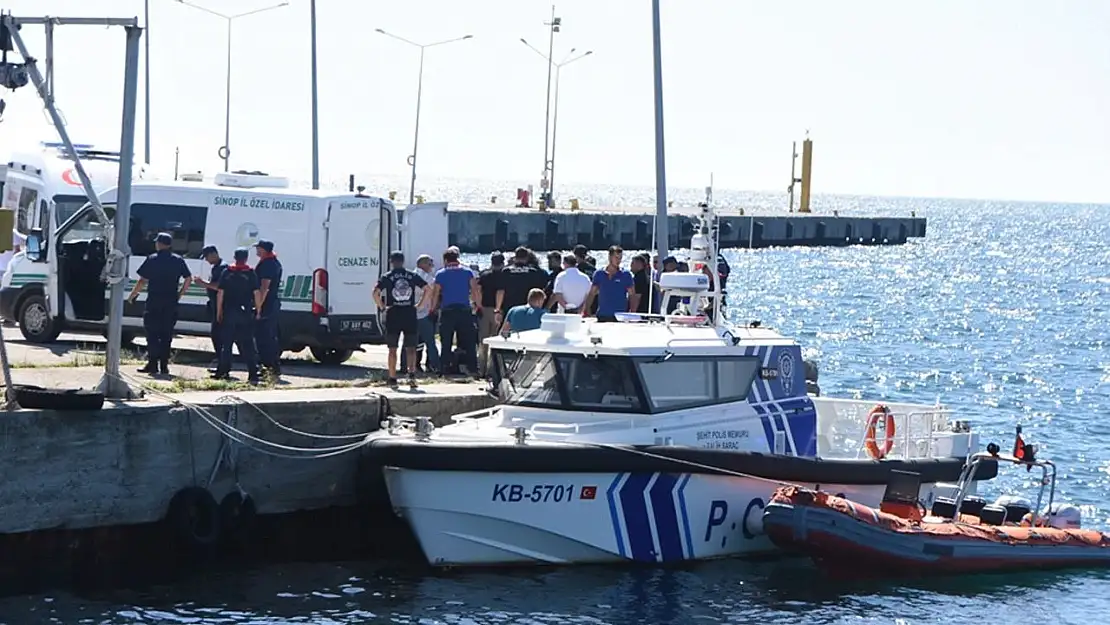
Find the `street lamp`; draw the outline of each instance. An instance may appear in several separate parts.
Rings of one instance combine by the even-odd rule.
[[[420,49],[420,58],[418,76],[418,87],[416,101],[415,126],[412,153],[408,158],[408,163],[411,168],[411,175],[409,205],[414,203],[415,195],[416,171],[422,94],[422,80],[425,50],[429,48],[470,39],[472,34],[427,44],[421,44],[377,28],[376,32]]]
[[[226,80],[225,129],[225,138],[223,146],[218,150],[218,155],[224,162],[224,172],[229,171],[230,115],[231,63],[231,49],[232,22],[236,19],[260,13],[287,6],[289,2],[284,2],[236,14],[225,14],[182,0],[176,0],[181,4],[224,19],[227,23],[227,57]]]
[[[549,48],[547,56],[540,53],[548,62],[547,85],[545,112],[545,135],[543,176],[541,182],[541,187],[546,193],[550,187],[549,152],[549,133],[551,129],[551,100],[552,64],[554,34],[561,31],[561,18],[555,16],[555,6],[552,5],[551,22],[545,22],[544,25],[549,27]],[[543,200],[546,207],[549,203],[550,195]],[[531,46],[524,39],[520,39],[527,45]]]
[[[548,199],[550,204],[554,205],[554,198],[555,154],[557,135],[557,127],[559,96],[559,86],[560,72],[563,67],[593,54],[593,50],[575,55],[576,49],[572,48],[562,62],[554,63],[538,49],[522,38],[520,41],[555,68],[554,112],[552,116],[550,150],[550,158],[545,165],[545,169],[548,173]]]

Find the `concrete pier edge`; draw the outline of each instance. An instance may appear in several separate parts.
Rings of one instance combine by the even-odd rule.
[[[250,496],[271,541],[306,522],[314,534],[331,525],[330,536],[286,535],[299,549],[316,540],[335,541],[344,531],[364,535],[370,520],[360,505],[359,450],[318,459],[284,458],[258,452],[265,444],[225,444],[227,437],[200,417],[195,407],[253,437],[292,449],[346,446],[360,438],[320,438],[376,432],[386,407],[401,416],[429,416],[439,423],[447,423],[450,415],[490,407],[496,402],[477,383],[429,385],[417,392],[348,388],[261,391],[245,393],[199,392],[109,404],[97,412],[34,410],[9,411],[0,422],[0,465],[6,478],[0,484],[0,547],[6,555],[0,570],[0,591],[10,581],[37,575],[36,569],[70,571],[86,560],[133,562],[144,548],[166,544],[164,521],[170,501],[179,490],[195,486],[207,489],[217,502],[240,490]],[[405,541],[396,527],[373,542]],[[169,556],[157,549],[151,554],[156,560]],[[387,511],[375,511],[379,520],[390,516]],[[292,450],[272,447],[280,455]]]

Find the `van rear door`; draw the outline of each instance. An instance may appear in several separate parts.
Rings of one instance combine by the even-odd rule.
[[[414,265],[417,258],[422,254],[430,255],[437,266],[441,264],[441,255],[449,244],[448,202],[432,202],[428,203],[410,205],[402,209],[400,218],[401,224],[401,241],[400,248],[404,253],[410,266]]]
[[[372,292],[386,264],[394,223],[393,206],[376,198],[353,197],[332,200],[329,205],[327,228],[327,310],[329,329],[333,334],[368,341],[380,338],[382,334],[377,308],[373,301]]]

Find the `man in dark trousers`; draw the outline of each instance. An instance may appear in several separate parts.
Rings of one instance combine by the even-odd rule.
[[[405,258],[403,252],[395,251],[390,254],[391,271],[381,276],[372,293],[375,303],[385,314],[386,341],[388,349],[387,363],[388,373],[388,385],[397,386],[397,350],[402,334],[405,347],[409,386],[416,388],[416,347],[419,341],[417,309],[423,306],[431,291],[428,284],[421,276],[405,268]],[[416,297],[416,288],[423,289],[419,302]]]
[[[218,253],[216,246],[210,245],[203,249],[201,255],[211,267],[210,278],[206,280],[198,276],[193,276],[193,281],[204,286],[208,295],[207,310],[211,324],[210,335],[214,350],[215,360],[212,365],[213,369],[218,366],[218,361],[221,350],[222,333],[217,318],[217,295],[220,276],[227,266]]]
[[[500,252],[494,252],[490,257],[490,267],[479,274],[478,283],[480,294],[480,302],[478,340],[479,372],[486,377],[488,370],[488,346],[483,343],[485,339],[497,335],[500,324],[497,318],[497,293],[501,289],[504,264],[504,255]]]
[[[168,363],[172,339],[177,319],[177,304],[192,282],[191,271],[183,259],[170,251],[173,241],[171,234],[163,232],[158,234],[155,239],[156,252],[145,259],[138,269],[139,278],[128,298],[128,303],[133,303],[146,285],[147,295],[143,317],[143,322],[147,340],[148,363],[138,372],[151,374],[158,373],[169,375]]]
[[[280,375],[280,361],[281,349],[279,339],[279,319],[281,308],[279,293],[282,283],[283,268],[274,251],[273,241],[259,239],[255,246],[259,260],[254,270],[259,280],[262,299],[255,326],[255,334],[260,364],[274,376]]]
[[[471,375],[478,375],[476,328],[474,322],[473,307],[482,303],[477,279],[470,269],[460,264],[458,252],[448,249],[443,255],[444,267],[435,273],[433,311],[438,310],[440,314],[441,361],[445,373],[452,372],[457,367],[465,366]],[[454,350],[455,346],[466,355],[461,355]]]
[[[216,379],[229,379],[232,344],[236,346],[247,367],[249,384],[256,385],[259,380],[254,341],[254,325],[262,304],[262,295],[257,274],[247,263],[249,252],[246,247],[235,249],[234,262],[221,273],[217,287],[216,321],[223,332],[217,368],[212,377]]]

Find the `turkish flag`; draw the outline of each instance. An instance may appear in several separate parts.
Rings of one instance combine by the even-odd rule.
[[[593,500],[596,498],[597,490],[597,486],[582,486],[580,494],[580,499],[585,500]]]

